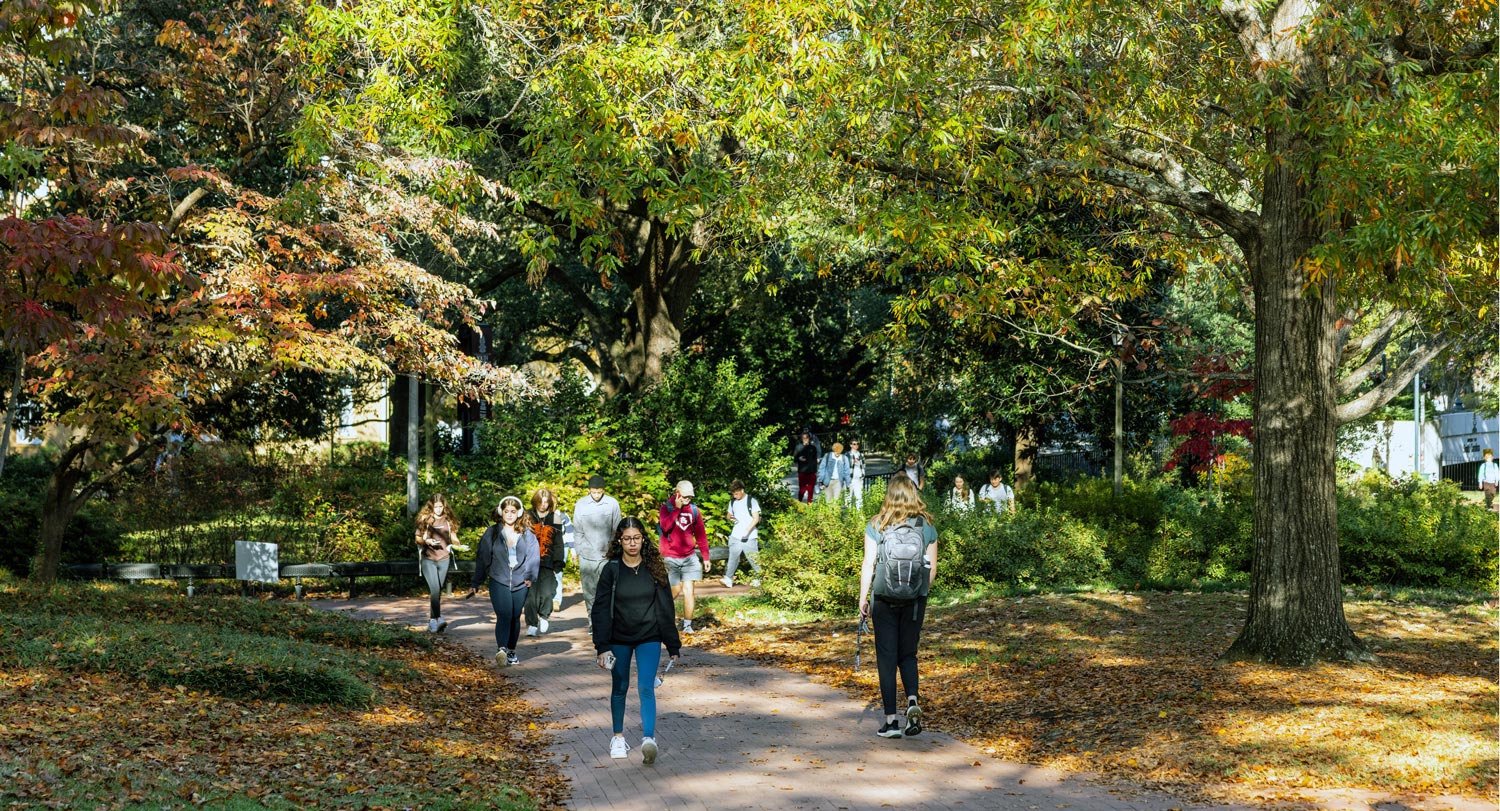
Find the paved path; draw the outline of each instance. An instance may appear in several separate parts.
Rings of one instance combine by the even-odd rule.
[[[874,734],[882,719],[879,710],[802,676],[748,660],[692,649],[690,636],[684,639],[683,656],[658,692],[658,763],[646,768],[635,748],[641,735],[634,683],[627,707],[626,735],[633,748],[629,760],[610,759],[609,675],[594,665],[580,596],[569,593],[564,611],[554,615],[550,634],[520,644],[521,663],[505,672],[528,686],[530,700],[545,707],[554,727],[554,755],[573,785],[570,808],[621,811],[735,811],[739,809],[909,809],[995,809],[999,811],[1165,811],[1193,807],[1166,795],[1107,787],[1048,770],[993,759],[969,745],[929,729],[913,739],[884,740]],[[495,652],[492,615],[483,596],[470,600],[446,599],[444,609],[452,622],[446,634],[488,657]],[[426,628],[426,599],[363,599],[352,601],[315,601],[317,607]]]

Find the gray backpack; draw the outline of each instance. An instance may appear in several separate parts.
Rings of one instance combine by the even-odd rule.
[[[888,602],[901,603],[911,602],[927,595],[929,590],[929,574],[924,533],[925,521],[918,517],[910,522],[905,522],[888,527],[879,534],[874,588],[874,595]]]

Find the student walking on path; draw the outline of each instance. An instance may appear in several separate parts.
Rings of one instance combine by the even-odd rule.
[[[851,439],[850,444],[849,456],[850,470],[850,492],[855,508],[863,510],[864,481],[866,469],[866,458],[861,449],[861,442],[857,439]]]
[[[850,485],[851,477],[849,459],[843,452],[845,447],[839,442],[834,442],[831,447],[831,453],[824,456],[819,466],[818,484],[825,488],[824,492],[828,503],[840,504],[843,494]]]
[[[693,633],[692,621],[694,614],[694,583],[702,580],[710,568],[710,551],[707,541],[706,526],[700,511],[693,503],[694,487],[690,481],[684,480],[678,483],[669,497],[659,508],[660,549],[663,556],[674,598],[680,594],[684,603],[682,632]]]
[[[733,527],[728,537],[728,555],[726,565],[726,573],[720,582],[727,588],[733,588],[735,574],[742,555],[756,575],[751,585],[759,586],[760,565],[758,561],[758,527],[761,517],[760,506],[755,498],[747,495],[744,484],[738,479],[730,484],[731,500],[727,508],[727,517]]]
[[[524,606],[530,587],[538,577],[540,556],[537,538],[530,528],[520,498],[506,495],[495,510],[499,521],[487,530],[480,541],[470,590],[464,597],[471,598],[482,583],[488,580],[490,601],[496,615],[495,636],[497,650],[495,661],[500,667],[520,663],[516,648],[520,635],[520,624]]]
[[[680,656],[680,638],[676,629],[674,607],[666,567],[660,552],[646,535],[644,524],[632,516],[620,521],[608,554],[608,561],[600,577],[591,620],[593,645],[599,667],[611,670],[612,685],[610,702],[613,737],[610,744],[611,759],[626,759],[629,748],[624,736],[624,719],[632,658],[635,662],[640,706],[642,737],[640,747],[644,765],[654,764],[659,750],[655,740],[656,714],[655,680],[664,645],[672,661]]]
[[[445,495],[433,494],[418,514],[416,520],[416,543],[420,551],[420,568],[421,574],[429,589],[429,632],[440,632],[446,629],[448,622],[442,617],[441,606],[442,589],[452,561],[452,553],[458,538],[459,525],[454,517],[450,515]]]
[[[535,637],[548,632],[560,575],[566,563],[566,544],[573,539],[574,527],[567,514],[557,509],[556,497],[548,488],[537,488],[531,499],[532,506],[526,516],[539,543],[539,573],[533,587],[529,590],[524,609],[528,637]]]
[[[580,578],[586,616],[591,616],[598,581],[606,561],[609,548],[622,515],[619,503],[614,497],[605,494],[605,481],[600,475],[592,475],[587,483],[588,493],[577,501],[573,513],[573,520],[575,528],[575,547],[578,557]]]
[[[800,441],[793,453],[793,458],[797,475],[798,486],[797,499],[807,503],[812,503],[817,483],[820,453],[818,447],[809,430],[804,429],[800,436]]]
[[[860,619],[870,618],[874,632],[878,678],[885,721],[876,734],[889,738],[918,735],[922,728],[919,701],[917,648],[927,605],[927,595],[938,564],[937,531],[914,483],[906,476],[892,476],[881,509],[866,526],[859,595]],[[906,699],[904,727],[897,723],[896,681],[898,670]]]

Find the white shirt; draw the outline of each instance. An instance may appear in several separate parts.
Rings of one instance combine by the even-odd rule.
[[[758,538],[758,525],[745,532],[743,527],[749,527],[754,515],[760,515],[760,508],[754,497],[747,494],[745,498],[731,501],[729,507],[730,513],[735,519],[734,528],[731,532],[731,538],[742,538],[746,540],[754,540]]]
[[[1481,483],[1500,484],[1500,461],[1491,461],[1489,462],[1481,462],[1479,473],[1479,479]]]
[[[980,499],[993,502],[996,510],[1002,512],[1008,510],[1008,504],[1015,498],[1012,488],[1002,483],[996,488],[987,483],[981,486],[978,494]]]

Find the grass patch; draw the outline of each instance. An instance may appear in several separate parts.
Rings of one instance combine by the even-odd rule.
[[[143,809],[272,809],[315,808],[551,809],[559,807],[567,786],[547,760],[537,711],[521,700],[519,691],[474,653],[406,631],[281,603],[195,597],[191,601],[150,588],[73,586],[35,597],[0,586],[0,741],[0,807]]]
[[[1296,798],[1298,789],[1350,788],[1392,792],[1448,793],[1494,797],[1500,760],[1495,734],[1497,711],[1495,610],[1484,605],[1352,600],[1345,607],[1351,624],[1381,658],[1374,666],[1323,665],[1302,669],[1216,661],[1241,628],[1246,604],[1239,593],[1102,592],[935,600],[922,642],[922,694],[931,725],[969,741],[996,757],[1202,791],[1238,801],[1260,796]],[[694,636],[696,644],[805,671],[864,700],[878,701],[878,683],[868,638],[865,667],[852,674],[855,641],[853,617],[783,625],[750,611],[720,613],[725,624]],[[1407,594],[1405,599],[1457,599],[1452,593]]]

